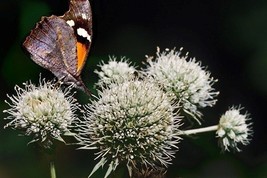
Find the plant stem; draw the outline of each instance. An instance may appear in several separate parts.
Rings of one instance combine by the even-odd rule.
[[[51,178],[56,178],[56,172],[55,165],[53,161],[51,161],[50,164],[50,172]]]
[[[200,133],[206,132],[215,131],[218,129],[218,125],[214,125],[214,126],[205,127],[203,128],[193,129],[189,130],[181,131],[180,135],[188,135]]]

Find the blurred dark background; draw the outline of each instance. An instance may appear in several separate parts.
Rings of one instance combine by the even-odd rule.
[[[220,93],[217,104],[212,108],[203,109],[204,121],[203,126],[217,124],[219,117],[231,106],[240,104],[249,112],[252,119],[254,134],[251,142],[248,146],[240,147],[243,151],[239,153],[221,153],[213,133],[206,133],[190,138],[185,138],[179,145],[180,149],[168,171],[167,178],[200,178],[204,177],[235,178],[262,178],[267,177],[267,144],[266,133],[267,81],[267,1],[263,0],[226,0],[222,1],[205,0],[201,1],[193,0],[112,0],[91,0],[93,15],[93,42],[89,57],[82,75],[87,86],[92,89],[93,83],[97,81],[94,71],[101,60],[107,60],[109,55],[120,57],[124,56],[130,59],[135,65],[142,65],[146,55],[155,55],[157,45],[162,49],[184,47],[184,52],[188,51],[190,57],[196,57],[211,73],[213,77],[219,80],[214,86]],[[1,75],[0,106],[1,110],[7,109],[8,105],[4,102],[7,94],[13,94],[15,84],[19,85],[28,80],[38,83],[39,76],[41,72],[43,77],[52,78],[51,73],[36,65],[22,50],[21,45],[27,35],[42,16],[61,15],[68,9],[68,0],[0,0],[0,7],[0,63]],[[27,145],[31,138],[18,136],[19,132],[9,129],[2,129],[7,121],[2,119],[7,116],[2,113],[0,123],[0,178],[49,178],[49,166],[48,159],[33,145]],[[86,178],[96,163],[94,156],[90,151],[75,150],[75,146],[69,146],[59,143],[56,153],[56,165],[58,178]],[[115,177],[127,177],[127,173],[124,168],[120,168]],[[82,93],[78,91],[77,96],[81,102],[87,102],[88,98]],[[103,177],[103,171],[99,170],[92,178]]]

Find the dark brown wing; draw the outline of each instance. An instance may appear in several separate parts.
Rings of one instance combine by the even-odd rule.
[[[31,32],[29,36],[25,40],[23,44],[24,48],[30,53],[32,60],[44,68],[50,70],[57,78],[65,83],[75,83],[78,88],[80,88],[88,94],[89,91],[82,81],[80,75],[86,61],[91,44],[92,32],[92,13],[90,4],[88,0],[70,0],[69,10],[62,16],[57,16],[53,15],[49,17],[42,17],[41,21],[37,23],[36,27]]]
[[[66,24],[64,20],[56,16],[51,16],[49,17],[42,17],[41,20],[31,32],[24,42],[23,45],[28,52],[30,53],[32,60],[38,64],[46,69],[50,70],[54,75],[60,79],[64,78],[68,73],[68,67],[72,65],[76,65],[76,40],[73,33],[72,28]]]
[[[84,66],[87,59],[88,53],[90,49],[92,38],[92,13],[90,4],[88,0],[70,0],[69,11],[66,12],[61,18],[65,20],[73,29],[74,35],[76,36],[77,42],[76,46],[77,52],[77,59],[76,57],[77,65],[75,66],[71,66],[70,71],[70,72],[74,74],[74,76],[79,76]],[[73,61],[67,61],[67,63],[71,63]]]

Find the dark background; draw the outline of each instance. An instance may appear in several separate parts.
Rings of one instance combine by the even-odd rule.
[[[201,1],[193,0],[97,0],[91,0],[93,15],[93,42],[89,57],[82,75],[87,86],[92,89],[93,83],[98,80],[93,72],[101,60],[107,60],[109,55],[120,57],[125,56],[137,65],[141,65],[147,55],[155,55],[157,45],[162,49],[184,47],[184,52],[189,52],[189,56],[201,61],[203,66],[207,66],[213,77],[219,80],[214,86],[220,93],[217,104],[212,108],[203,109],[204,117],[204,126],[217,124],[219,117],[231,106],[240,104],[249,112],[252,119],[254,132],[251,143],[247,146],[240,148],[244,151],[237,153],[221,153],[213,133],[205,133],[192,138],[185,138],[179,145],[180,149],[168,171],[167,178],[174,178],[178,177],[187,178],[213,177],[236,178],[260,178],[267,177],[267,152],[266,131],[267,77],[267,1],[261,0],[226,0],[222,1],[205,0]],[[4,102],[7,94],[13,94],[15,84],[19,85],[28,80],[38,83],[40,73],[47,78],[53,77],[49,72],[36,65],[22,50],[21,45],[26,36],[42,16],[61,15],[68,9],[68,0],[0,0],[0,67],[1,71],[0,104],[0,110],[9,108]],[[49,166],[48,159],[33,145],[27,145],[31,138],[17,136],[19,132],[9,129],[2,129],[6,122],[3,118],[7,116],[1,113],[0,128],[0,178],[49,178]],[[58,178],[86,178],[96,162],[91,151],[81,150],[76,151],[74,146],[66,146],[59,143],[56,153],[56,165]],[[127,177],[127,173],[124,168],[120,168],[115,177]],[[82,93],[78,91],[77,96],[81,102],[87,102],[88,98]],[[93,177],[103,177],[104,171],[100,170]]]

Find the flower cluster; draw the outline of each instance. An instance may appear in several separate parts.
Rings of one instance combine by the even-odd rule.
[[[212,106],[218,101],[214,98],[219,94],[212,86],[217,81],[211,77],[209,72],[205,70],[205,68],[201,66],[201,63],[196,61],[194,58],[188,60],[187,54],[184,56],[181,55],[182,47],[179,52],[174,49],[170,50],[168,49],[162,52],[158,50],[157,55],[155,61],[148,57],[148,62],[146,72],[147,75],[152,76],[158,83],[164,87],[165,91],[171,95],[175,95],[177,99],[181,102],[181,106],[184,111],[195,119],[200,123],[199,119],[202,115],[198,108],[203,108],[208,106]]]
[[[102,157],[95,170],[97,170],[102,163],[111,160],[110,169],[116,169],[117,165],[122,162],[126,162],[130,176],[133,168],[140,167],[144,164],[150,167],[157,167],[158,164],[167,166],[172,159],[177,148],[176,144],[179,142],[180,138],[177,136],[180,120],[179,116],[174,114],[175,105],[171,98],[167,96],[160,87],[149,80],[132,80],[122,83],[114,82],[112,86],[107,88],[99,92],[99,99],[93,102],[85,107],[86,113],[84,119],[78,126],[80,131],[77,136],[84,149],[99,148],[98,157]],[[105,177],[109,175],[108,171]]]
[[[241,108],[232,107],[222,115],[218,125],[183,131],[182,126],[189,115],[201,125],[200,118],[202,118],[201,108],[214,106],[217,100],[216,96],[220,93],[213,88],[213,84],[217,82],[205,68],[195,59],[189,59],[187,54],[182,56],[182,50],[166,50],[162,52],[158,51],[155,58],[148,58],[143,69],[139,70],[124,57],[117,61],[115,57],[111,57],[107,63],[102,62],[99,66],[99,70],[94,71],[99,76],[99,80],[95,85],[97,93],[81,108],[71,92],[72,85],[63,90],[56,83],[41,81],[39,87],[29,83],[25,83],[25,89],[15,86],[16,95],[8,96],[10,109],[3,110],[10,115],[6,118],[11,121],[4,127],[10,127],[24,131],[24,134],[33,136],[33,142],[38,141],[44,142],[56,139],[64,142],[62,135],[72,134],[76,138],[79,149],[98,150],[96,157],[99,161],[91,172],[90,176],[101,167],[107,164],[109,165],[104,178],[107,178],[119,165],[126,164],[130,177],[147,177],[156,175],[160,178],[174,158],[183,135],[187,135],[210,131],[215,131],[221,148],[225,151],[235,150],[240,151],[239,144],[247,145],[250,141],[252,130],[249,121],[248,114],[240,114]],[[75,113],[82,109],[83,115],[78,118]]]
[[[219,138],[219,144],[221,148],[225,151],[229,151],[229,147],[237,151],[241,151],[238,147],[238,143],[245,145],[249,144],[250,140],[250,137],[252,133],[251,127],[251,123],[247,123],[250,119],[247,114],[240,114],[241,108],[233,107],[232,107],[222,115],[220,119],[218,129],[216,133]]]
[[[98,74],[99,78],[98,82],[96,85],[102,86],[105,85],[110,85],[114,82],[123,83],[125,80],[132,79],[136,76],[134,75],[136,71],[135,67],[131,65],[131,63],[124,57],[121,58],[120,61],[116,61],[116,57],[109,57],[109,60],[107,64],[103,63],[99,65],[100,69],[101,70],[95,70],[95,73]]]
[[[66,90],[62,90],[54,83],[44,81],[40,81],[40,85],[36,86],[30,82],[24,84],[25,88],[22,88],[18,86],[15,87],[16,95],[8,96],[10,101],[6,101],[11,108],[3,111],[10,115],[5,119],[12,120],[4,127],[11,127],[18,130],[23,131],[25,135],[29,135],[33,136],[33,140],[31,142],[41,141],[42,142],[50,143],[53,141],[50,139],[56,139],[60,141],[64,142],[62,135],[67,135],[71,134],[71,126],[72,122],[77,118],[75,113],[79,106],[76,100],[73,96],[70,91],[72,87],[71,86],[65,89]],[[51,146],[50,144],[45,146]]]

